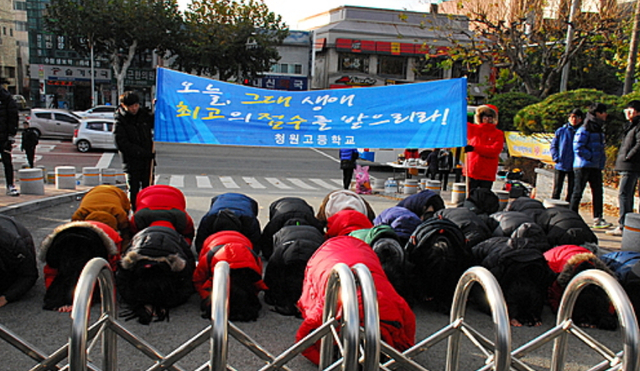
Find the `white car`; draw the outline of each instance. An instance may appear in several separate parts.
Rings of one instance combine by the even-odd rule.
[[[100,105],[89,109],[85,111],[74,111],[73,113],[82,118],[114,118],[114,114],[117,107],[109,105]]]
[[[29,123],[30,127],[36,130],[41,138],[46,137],[60,138],[68,140],[72,138],[75,129],[77,129],[80,123],[80,117],[66,110],[58,109],[37,109],[35,108],[30,110],[28,115],[23,119]]]
[[[73,137],[73,143],[79,152],[85,153],[92,149],[99,149],[116,150],[115,140],[113,131],[115,124],[115,120],[112,118],[93,118],[89,119],[83,119],[78,127],[75,131]]]

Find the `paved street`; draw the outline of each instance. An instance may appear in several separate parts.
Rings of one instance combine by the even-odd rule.
[[[318,168],[318,176],[310,176],[304,166],[293,165],[294,160],[269,174],[268,169],[251,168],[252,164],[242,164],[251,170],[240,169],[235,173],[229,169],[198,174],[186,164],[181,171],[168,172],[169,164],[177,161],[174,153],[159,158],[158,183],[174,185],[182,189],[187,198],[188,211],[196,223],[208,209],[211,197],[224,192],[242,192],[255,199],[260,206],[259,219],[263,227],[268,220],[268,206],[277,199],[289,195],[302,197],[316,209],[330,188],[338,188],[340,173],[335,163],[324,155],[308,151],[297,155],[310,165]],[[69,315],[41,310],[44,288],[41,277],[36,285],[23,300],[0,309],[0,324],[13,331],[46,354],[50,354],[66,342],[71,323]],[[67,222],[79,203],[77,195],[88,187],[78,186],[77,190],[58,190],[47,184],[45,196],[22,196],[14,199],[0,194],[0,212],[11,213],[31,231],[37,246],[56,226]],[[123,323],[125,327],[157,348],[166,355],[207,326],[208,322],[199,316],[199,299],[194,295],[188,303],[171,311],[171,322],[155,323],[145,326],[133,321]],[[264,306],[258,321],[251,323],[236,323],[241,329],[272,353],[280,353],[293,344],[296,331],[300,323],[299,319],[280,316]],[[432,310],[427,305],[413,308],[417,317],[417,340],[423,339],[445,326],[448,322],[448,315]],[[123,340],[119,339],[119,370],[136,370],[148,368],[154,363]],[[243,348],[236,340],[230,340],[230,364],[239,370],[252,370],[262,368],[263,362]],[[2,357],[2,370],[28,370],[36,363],[0,340],[0,353]],[[524,344],[550,328],[554,322],[554,315],[546,307],[543,318],[543,326],[532,328],[511,328],[513,348]],[[594,354],[586,351],[586,347],[572,340],[567,370],[586,370],[601,359]],[[467,340],[462,340],[461,370],[482,368],[484,359],[481,353]],[[446,346],[444,341],[416,359],[428,369],[444,369]],[[491,317],[470,308],[464,320],[490,338],[494,339]],[[179,363],[182,369],[196,369],[208,359],[208,345],[204,343]],[[525,359],[536,369],[548,369],[551,355],[551,345],[546,345]],[[370,202],[376,213],[396,204],[402,195],[389,196],[377,194],[364,197]],[[590,330],[601,341],[615,350],[620,350],[621,332]],[[292,370],[311,370],[316,368],[305,359],[298,357],[289,364]],[[598,237],[614,248],[619,245],[619,238],[609,237],[597,230]],[[110,166],[119,166],[119,159],[115,155]],[[92,353],[94,359],[99,359],[98,346]],[[97,308],[93,308],[92,318],[98,318]],[[451,197],[448,192],[442,195],[447,202]],[[22,207],[2,208],[20,203]]]

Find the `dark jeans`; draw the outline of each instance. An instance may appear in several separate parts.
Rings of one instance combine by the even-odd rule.
[[[442,190],[445,191],[447,190],[447,186],[449,175],[449,171],[447,170],[439,170],[439,179],[441,182]]]
[[[469,191],[472,189],[477,188],[481,188],[492,189],[492,185],[493,183],[492,181],[475,179],[468,177],[469,183]]]
[[[343,189],[348,190],[350,186],[352,179],[354,171],[354,169],[352,168],[344,168],[343,171]]]
[[[7,151],[3,149],[1,153],[1,159],[3,164],[6,182],[6,186],[13,185],[14,183],[14,174],[12,162],[12,157],[11,152]]]
[[[574,179],[575,179],[573,171],[564,171],[556,169],[554,171],[554,182],[552,194],[552,199],[559,200],[561,195],[564,183],[565,177],[567,178],[568,182],[567,192],[565,200],[570,203],[571,197],[574,187]]]
[[[596,219],[601,218],[603,214],[603,192],[602,173],[600,169],[594,168],[582,168],[578,169],[574,169],[575,179],[575,184],[571,199],[570,208],[577,213],[579,212],[579,208],[582,195],[587,183],[589,183],[592,195],[592,208],[593,218]]]
[[[637,181],[640,176],[640,172],[621,171],[620,174],[619,192],[618,196],[619,206],[619,220],[618,222],[620,226],[624,226],[624,220],[626,213],[633,213],[633,204]]]
[[[35,149],[35,148],[36,147],[32,148],[25,148],[26,157],[29,165],[32,168],[34,168]]]
[[[129,197],[131,204],[132,210],[136,211],[136,201],[137,195],[140,190],[149,186],[150,184],[150,169],[145,170],[132,171],[126,172],[126,176],[127,184],[129,191]]]

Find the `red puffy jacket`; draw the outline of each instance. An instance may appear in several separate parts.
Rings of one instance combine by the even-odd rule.
[[[248,268],[252,269],[262,276],[263,268],[262,260],[253,252],[252,244],[249,239],[240,233],[235,231],[221,231],[210,236],[204,241],[202,250],[200,252],[198,264],[194,272],[193,279],[194,285],[201,298],[204,299],[210,296],[212,287],[215,265],[220,261],[224,261],[228,262],[231,269]],[[261,280],[255,283],[257,291],[267,289],[266,284]],[[212,250],[219,246],[222,246],[216,251]]]
[[[594,254],[589,250],[583,247],[575,245],[561,245],[553,248],[547,251],[543,254],[553,272],[557,273],[558,277],[548,289],[548,298],[550,306],[554,312],[558,310],[559,306],[565,287],[574,274],[567,265],[570,264],[575,266],[579,262],[587,259],[598,260]]]
[[[186,199],[183,193],[177,188],[167,185],[152,185],[141,190],[136,197],[136,211],[132,217],[130,222],[132,232],[135,233],[149,226],[162,226],[174,229],[179,233],[191,244],[195,232],[193,220],[186,210]]]
[[[498,129],[496,125],[491,123],[477,124],[467,123],[467,134],[468,144],[474,147],[473,151],[466,153],[466,175],[477,180],[495,181],[499,161],[499,157],[504,145],[504,133]]]
[[[365,264],[371,272],[377,293],[380,318],[380,324],[381,336],[383,340],[398,350],[403,351],[414,345],[415,339],[416,322],[414,314],[407,303],[395,290],[387,278],[377,256],[370,246],[361,240],[348,236],[339,236],[327,240],[314,254],[308,262],[303,283],[303,292],[298,302],[298,306],[304,320],[296,334],[296,340],[299,341],[322,324],[322,318],[325,301],[324,293],[329,276],[334,266],[338,263],[344,263],[351,267],[358,263]],[[319,363],[320,341],[303,351],[303,355],[316,364]],[[359,296],[360,310],[360,318],[362,318],[362,300]]]

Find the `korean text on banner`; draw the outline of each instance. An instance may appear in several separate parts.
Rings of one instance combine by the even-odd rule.
[[[294,92],[268,90],[227,83],[158,67],[157,96],[155,120],[155,140],[166,142],[258,146],[331,148],[352,147],[393,148],[425,148],[460,147],[466,145],[466,78],[410,84],[367,88]]]
[[[520,132],[508,131],[505,134],[509,155],[516,157],[524,157],[538,160],[549,163],[553,162],[550,151],[550,144],[555,134],[544,133],[528,135],[524,135]]]

